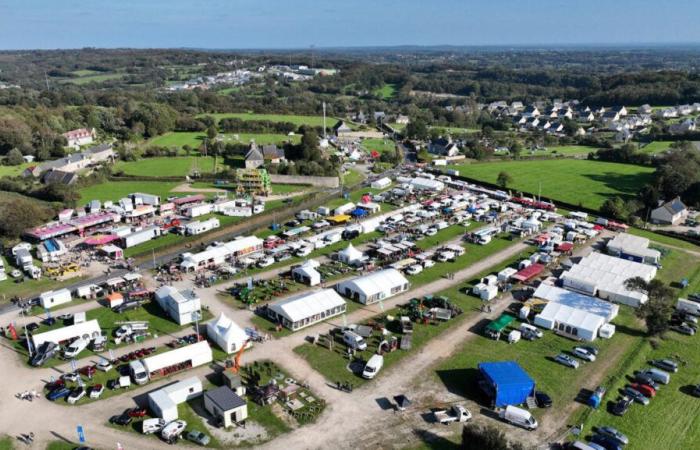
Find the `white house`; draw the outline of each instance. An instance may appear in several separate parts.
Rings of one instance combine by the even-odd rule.
[[[651,221],[656,224],[675,225],[684,220],[688,214],[687,208],[678,196],[677,198],[663,204],[651,212]]]
[[[252,345],[249,341],[249,338],[245,331],[223,313],[221,313],[218,318],[207,323],[207,337],[215,343],[228,354],[236,353],[244,347],[248,348]]]
[[[67,146],[73,148],[77,150],[80,146],[89,144],[93,143],[96,136],[96,132],[94,128],[90,129],[84,128],[80,128],[63,133],[62,136],[66,138],[67,142]]]
[[[203,397],[205,410],[215,417],[218,423],[225,428],[245,421],[248,416],[247,405],[246,400],[242,398],[227,386],[220,386],[218,388],[205,392]]]
[[[294,331],[307,327],[327,319],[341,314],[345,312],[347,307],[346,303],[333,289],[324,289],[316,291],[303,293],[280,301],[272,304],[267,308],[267,314],[270,319]]]
[[[153,416],[161,418],[168,422],[178,419],[178,405],[187,401],[198,397],[202,395],[203,389],[201,381],[196,377],[191,377],[169,385],[148,394],[148,404]]]
[[[336,287],[337,291],[346,297],[364,304],[371,304],[391,297],[408,290],[410,286],[409,282],[397,269],[385,269],[352,279],[340,282]]]
[[[181,291],[171,286],[166,285],[159,288],[155,293],[155,299],[162,309],[176,322],[180,325],[185,325],[195,321],[195,316],[201,312],[201,302],[199,297],[191,290],[185,290]]]

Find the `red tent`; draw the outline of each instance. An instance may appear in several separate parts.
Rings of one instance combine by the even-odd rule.
[[[562,242],[564,243],[560,243],[557,247],[557,250],[561,252],[568,252],[572,250],[573,248],[573,243],[569,242]]]
[[[372,158],[376,159],[380,157],[380,153],[375,150],[371,150],[370,154]]]
[[[521,282],[526,282],[539,275],[544,270],[545,266],[539,263],[535,263],[517,272],[512,278],[513,278]]]

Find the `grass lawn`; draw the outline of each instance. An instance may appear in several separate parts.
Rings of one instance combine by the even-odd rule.
[[[632,227],[628,229],[628,233],[647,238],[657,243],[668,245],[694,251],[700,251],[700,247],[692,243],[679,239],[659,234],[651,231]]]
[[[448,167],[460,170],[460,175],[476,180],[495,184],[499,173],[505,171],[514,179],[508,189],[521,190],[537,195],[541,185],[541,194],[546,197],[594,209],[599,208],[607,197],[616,196],[629,198],[635,195],[642,186],[651,180],[653,168],[633,165],[583,160],[562,159],[558,160],[514,161],[457,165]]]
[[[407,124],[401,123],[392,123],[388,124],[390,127],[397,131],[402,131],[406,128]]]
[[[21,175],[24,170],[28,167],[37,164],[35,163],[22,163],[22,164],[15,166],[0,165],[0,178],[8,176],[12,176],[12,177]]]
[[[358,183],[364,180],[365,176],[358,170],[352,168],[347,170],[347,172],[343,174],[343,186],[353,186]]]
[[[174,182],[142,181],[121,181],[117,182],[107,182],[80,189],[81,201],[86,202],[93,200],[107,201],[105,200],[117,201],[131,193],[142,192],[157,195],[164,199],[172,195],[170,191],[180,183]]]
[[[245,120],[252,120],[276,122],[285,122],[292,123],[299,126],[306,125],[317,127],[323,127],[323,116],[285,115],[287,114],[267,114],[245,113],[216,113],[212,114],[202,114],[197,117],[208,116],[212,116],[218,121],[225,118],[235,118]],[[327,117],[326,122],[327,126],[333,126],[335,123],[335,119]]]
[[[431,126],[430,129],[432,131],[434,130],[442,134],[459,135],[463,134],[476,133],[482,131],[478,128],[466,128],[462,127],[440,126]]]
[[[14,448],[14,441],[12,437],[10,436],[6,436],[6,435],[0,437],[0,450],[13,450]]]
[[[390,139],[369,138],[363,140],[361,145],[368,153],[374,150],[381,154],[386,152],[395,150],[396,145],[395,142]]]
[[[393,83],[385,83],[382,87],[374,90],[373,93],[374,95],[379,97],[384,100],[388,100],[394,97],[397,89],[397,85]]]
[[[120,79],[124,77],[124,74],[118,73],[105,73],[103,74],[95,74],[77,77],[78,78],[70,78],[61,80],[62,83],[69,83],[78,85],[82,85],[90,83],[99,83],[111,80]]]
[[[186,176],[196,168],[202,173],[214,173],[214,157],[208,157],[190,156],[188,157],[163,157],[145,158],[134,161],[125,162],[121,161],[114,165],[114,172],[123,171],[125,175],[144,176],[161,176],[165,177],[174,176]],[[224,159],[219,157],[217,170],[225,169]]]
[[[644,153],[653,154],[664,152],[669,149],[672,142],[670,141],[654,141],[641,147],[640,151]]]
[[[46,450],[73,450],[75,449],[77,444],[75,444],[63,441],[55,440],[57,441],[52,441],[46,446]],[[8,447],[11,448],[13,447]]]
[[[597,149],[593,147],[577,145],[572,145],[568,146],[560,146],[548,147],[544,150],[533,151],[525,150],[521,153],[523,157],[530,156],[553,155],[574,156],[584,156],[596,151]]]
[[[169,132],[151,139],[146,143],[149,145],[165,147],[182,147],[186,145],[196,148],[203,144],[204,138],[206,134],[202,132]],[[252,139],[258,144],[269,144],[271,143],[280,144],[291,139],[295,143],[300,141],[301,135],[289,136],[282,134],[230,133],[224,135],[223,141],[226,142],[248,144]]]

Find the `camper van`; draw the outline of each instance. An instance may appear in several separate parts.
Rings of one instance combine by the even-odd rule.
[[[368,379],[373,379],[381,369],[383,365],[384,361],[383,356],[375,354],[370,358],[366,364],[362,374],[363,378]]]
[[[74,358],[84,350],[86,349],[89,343],[88,341],[82,338],[78,338],[72,342],[64,351],[64,359],[70,359]]]
[[[344,332],[343,336],[343,340],[346,345],[350,348],[354,350],[364,351],[367,347],[367,344],[363,338],[363,337],[352,331],[348,331],[350,330]]]
[[[136,360],[138,361],[133,361],[129,363],[129,371],[131,376],[136,384],[142,385],[147,383],[149,378],[146,369],[140,360]]]
[[[531,413],[523,409],[508,405],[505,409],[501,411],[499,415],[501,419],[511,424],[530,430],[535,430],[538,426],[537,421]]]

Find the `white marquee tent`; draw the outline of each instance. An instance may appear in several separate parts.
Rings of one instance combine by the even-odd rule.
[[[277,321],[289,329],[296,330],[309,326],[326,319],[346,312],[346,303],[333,289],[323,289],[312,292],[300,294],[280,301],[269,306],[267,310],[268,315],[273,321]]]
[[[398,294],[409,289],[410,285],[409,281],[396,269],[385,269],[339,283],[336,287],[338,292],[347,297],[358,301],[364,304],[371,304]]]
[[[223,313],[221,313],[218,318],[207,323],[207,337],[214,342],[228,354],[236,353],[245,346],[250,347],[250,343],[247,335],[243,329],[241,328]]]

